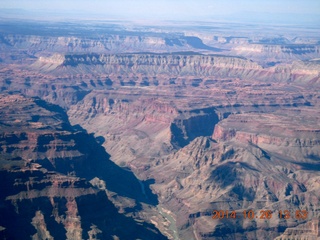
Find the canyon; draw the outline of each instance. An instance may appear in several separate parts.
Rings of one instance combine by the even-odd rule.
[[[18,239],[23,239],[30,235],[34,239],[101,239],[128,238],[132,237],[139,238],[167,239],[149,223],[140,223],[133,220],[129,217],[119,213],[113,202],[112,198],[123,197],[131,199],[130,208],[137,208],[142,204],[151,205],[151,201],[142,194],[139,182],[133,174],[123,170],[110,161],[110,157],[91,135],[80,129],[75,129],[71,126],[65,113],[56,105],[48,104],[40,99],[26,98],[21,95],[10,95],[2,94],[0,98],[1,106],[1,170],[0,174],[2,183],[6,183],[3,187],[1,193],[1,225],[3,229],[1,233],[3,238]],[[126,232],[120,229],[126,224]],[[111,186],[106,190],[106,183]]]
[[[272,29],[252,37],[251,26],[244,26],[232,33],[221,23],[209,27],[184,26],[178,29],[168,26],[144,26],[136,30],[120,24],[85,25],[80,23],[50,25],[41,22],[24,24],[2,19],[0,37],[0,177],[1,181],[0,234],[2,239],[23,239],[26,235],[32,239],[281,239],[294,238],[319,239],[320,197],[320,57],[319,33],[311,28],[301,32],[286,26],[281,37]],[[271,219],[260,218],[248,219],[242,213],[250,210],[258,211],[271,210]],[[235,212],[238,217],[234,219],[223,217],[213,219],[213,210]],[[290,218],[282,217],[279,212],[290,211]],[[296,215],[296,211],[306,211],[308,216]]]

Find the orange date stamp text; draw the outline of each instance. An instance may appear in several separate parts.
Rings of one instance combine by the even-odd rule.
[[[253,220],[254,219],[270,219],[274,216],[276,216],[280,219],[290,219],[290,218],[298,220],[304,220],[308,218],[308,211],[304,210],[288,211],[290,210],[278,210],[273,212],[270,210],[260,210],[256,211],[252,210],[246,210],[239,212],[240,211],[230,210],[213,210],[212,215],[212,219],[238,219],[240,218]]]

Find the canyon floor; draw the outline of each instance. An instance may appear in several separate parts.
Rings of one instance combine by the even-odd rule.
[[[132,27],[131,23],[103,22],[51,23],[0,19],[0,239],[7,239],[212,239],[320,239],[320,32],[318,28],[295,26],[270,26],[263,29],[257,25],[244,25],[228,23],[209,23],[195,24]]]

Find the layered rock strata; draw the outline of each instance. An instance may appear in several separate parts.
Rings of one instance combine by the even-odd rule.
[[[51,73],[61,75],[66,73],[71,74],[97,73],[102,74],[110,74],[114,73],[144,75],[155,76],[161,74],[169,75],[206,77],[211,76],[229,78],[251,79],[278,80],[278,81],[315,82],[319,82],[319,64],[311,62],[307,63],[303,62],[299,62],[264,68],[258,64],[250,60],[240,57],[212,55],[190,54],[131,54],[109,55],[87,54],[79,55],[75,54],[71,55],[57,55],[47,58],[42,57],[32,65],[32,69],[37,69],[45,73]]]
[[[273,114],[249,114],[231,115],[216,125],[212,138],[204,137],[199,137],[175,153],[159,159],[151,166],[147,172],[140,172],[141,176],[156,179],[156,184],[152,187],[159,197],[159,201],[171,211],[179,210],[179,214],[175,218],[181,239],[191,235],[196,239],[230,239],[244,237],[251,239],[275,238],[288,227],[293,230],[287,230],[283,236],[305,237],[305,235],[317,236],[318,232],[313,228],[303,227],[307,222],[319,217],[319,205],[320,201],[319,190],[319,155],[319,122],[318,115],[308,108],[300,111],[288,110]],[[212,210],[235,211],[238,217],[234,219],[223,217],[219,219],[212,219]],[[252,220],[244,218],[243,211],[254,210],[256,216]],[[269,219],[260,219],[261,211],[271,210],[273,216]],[[279,211],[288,210],[291,215],[287,220],[279,216]],[[305,219],[297,218],[296,211],[304,210],[308,213]],[[290,124],[285,122],[291,120]]]
[[[109,156],[93,137],[89,135],[82,129],[74,130],[61,108],[47,103],[39,99],[26,98],[21,95],[15,95],[1,94],[0,99],[0,154],[0,170],[1,188],[0,199],[1,203],[0,214],[1,237],[8,239],[24,239],[27,235],[34,239],[113,239],[117,237],[127,239],[167,239],[151,223],[138,223],[139,217],[132,218],[131,214],[124,215],[136,208],[141,210],[141,204],[151,207],[152,199],[146,196],[147,188],[142,192],[140,183],[132,173],[122,170],[109,160]],[[116,198],[127,199],[127,204],[123,201],[118,205]],[[122,231],[125,225],[126,231]]]

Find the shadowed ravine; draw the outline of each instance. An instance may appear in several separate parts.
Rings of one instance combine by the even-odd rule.
[[[166,22],[159,25],[112,21],[60,22],[24,21],[0,18],[0,239],[91,239],[129,240],[136,239],[230,240],[235,239],[304,239],[311,240],[319,238],[320,186],[320,45],[318,28],[309,26],[247,24],[215,22]],[[264,210],[272,211],[271,219],[258,216]],[[243,216],[251,209],[257,217],[252,219]],[[239,218],[226,217],[223,212],[235,212]],[[214,218],[214,209],[223,215]],[[302,218],[297,212],[308,212]]]

